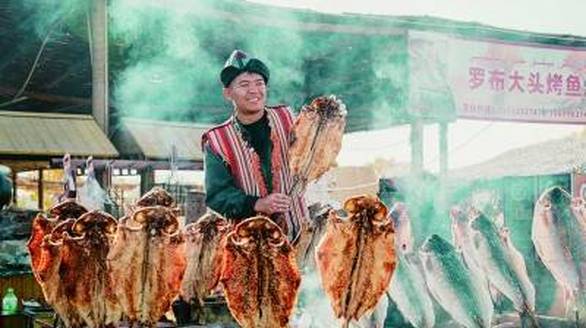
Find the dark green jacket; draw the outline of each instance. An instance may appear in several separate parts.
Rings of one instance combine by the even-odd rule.
[[[259,197],[245,194],[243,190],[236,184],[236,180],[231,174],[230,169],[220,156],[213,153],[207,145],[204,145],[204,150],[205,156],[204,161],[206,196],[206,205],[213,210],[226,217],[232,219],[244,219],[255,215],[254,206]],[[258,122],[247,125],[239,123],[240,125],[243,137],[252,147],[259,156],[261,163],[261,168],[269,193],[272,191],[271,157],[272,145],[270,138],[270,129],[266,113]]]

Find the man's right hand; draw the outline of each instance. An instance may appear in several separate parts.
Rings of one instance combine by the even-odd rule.
[[[288,211],[290,207],[291,201],[290,197],[284,194],[280,193],[273,193],[265,197],[257,200],[254,206],[254,211],[269,215],[276,213],[280,213]]]

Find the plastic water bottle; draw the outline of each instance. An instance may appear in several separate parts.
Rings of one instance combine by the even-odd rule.
[[[2,300],[2,314],[7,315],[16,313],[18,309],[18,300],[14,292],[13,288],[8,288],[7,291]]]

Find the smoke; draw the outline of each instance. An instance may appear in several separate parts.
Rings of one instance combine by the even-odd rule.
[[[335,327],[340,325],[335,317],[332,306],[321,285],[319,274],[314,269],[303,273],[297,305],[292,323],[300,326],[320,328]]]
[[[296,110],[316,96],[334,93],[347,103],[349,110],[349,130],[361,130],[386,127],[406,120],[405,106],[407,75],[405,35],[365,35],[342,32],[331,32],[307,26],[308,20],[305,13],[235,2],[181,1],[162,2],[158,1],[116,0],[110,3],[111,62],[113,85],[113,97],[117,108],[122,115],[205,123],[217,123],[228,117],[232,106],[222,99],[219,75],[224,61],[234,49],[241,49],[266,62],[271,72],[268,104],[286,103]],[[318,15],[309,24],[321,24],[320,19],[327,19]],[[235,14],[242,9],[243,15]]]
[[[315,96],[334,93],[347,103],[349,110],[348,131],[378,129],[405,122],[410,118],[407,112],[408,64],[406,34],[375,34],[367,31],[378,26],[402,28],[421,28],[422,23],[410,18],[396,18],[388,21],[350,16],[332,16],[234,1],[188,0],[110,0],[109,5],[109,59],[112,100],[119,115],[204,123],[216,123],[225,119],[231,111],[231,106],[223,100],[218,75],[224,61],[233,49],[240,48],[266,61],[273,74],[269,88],[269,103],[287,103],[297,109]],[[25,10],[34,13],[25,17],[42,38],[58,22],[66,24],[72,33],[87,39],[87,19],[90,11],[89,0],[23,0]],[[472,33],[449,23],[428,19],[422,28]]]
[[[216,106],[223,106],[218,82],[214,80],[221,63],[206,50],[205,27],[198,23],[198,13],[205,9],[204,3],[179,1],[165,2],[153,1],[146,3],[134,0],[117,0],[110,5],[111,31],[112,37],[123,52],[118,58],[125,60],[125,65],[118,70],[115,78],[113,96],[118,110],[125,116],[144,117],[158,119],[187,120],[203,122],[217,121],[219,118],[207,116],[205,109]]]
[[[85,39],[87,38],[86,20],[86,16],[89,6],[89,0],[24,0],[22,3],[23,10],[30,13],[23,22],[21,26],[29,26],[33,28],[36,35],[44,38],[49,32],[54,31],[56,27],[63,26],[69,26],[68,31],[72,31]]]

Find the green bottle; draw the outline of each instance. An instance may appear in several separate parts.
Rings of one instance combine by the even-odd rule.
[[[14,292],[13,288],[8,288],[7,291],[2,300],[2,314],[7,315],[11,314],[15,314],[18,310],[18,300]]]

